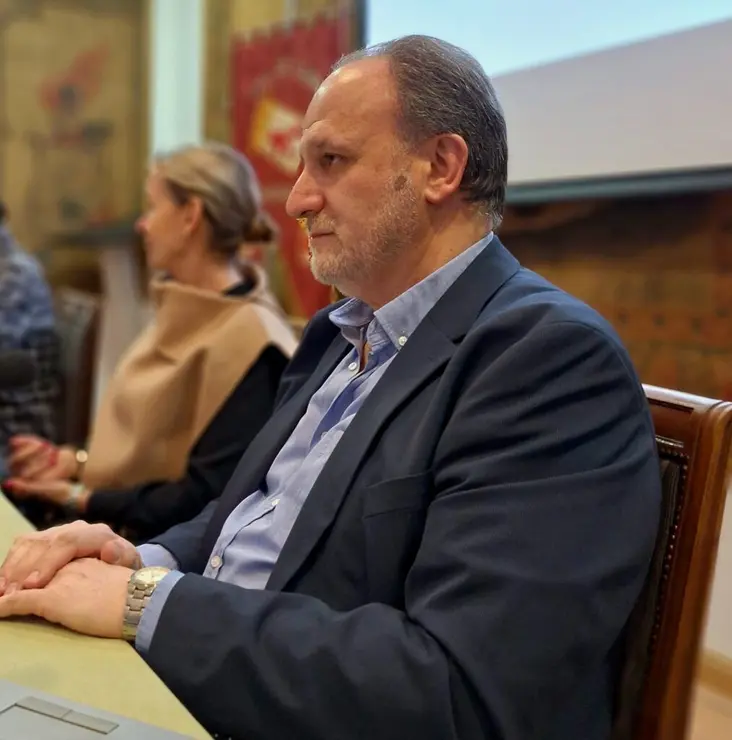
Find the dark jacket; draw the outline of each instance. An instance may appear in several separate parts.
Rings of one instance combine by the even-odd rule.
[[[226,518],[245,496],[255,491],[316,390],[349,348],[323,311],[313,319],[284,378],[277,411],[249,447],[221,499],[198,518],[157,538],[188,571],[170,592],[145,659],[209,731],[236,738],[326,740],[606,740],[609,736],[618,662],[617,645],[648,569],[658,525],[661,492],[654,434],[643,391],[616,333],[594,311],[518,265],[495,238],[411,335],[344,434],[306,500],[264,591],[249,590],[200,576]]]

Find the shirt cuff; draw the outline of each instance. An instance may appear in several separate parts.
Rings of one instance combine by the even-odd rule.
[[[157,566],[169,568],[171,570],[176,570],[180,567],[176,559],[166,548],[161,545],[153,544],[142,544],[136,548],[145,567],[152,566]]]
[[[171,591],[184,574],[178,571],[170,571],[157,585],[148,603],[144,609],[138,627],[135,643],[135,647],[143,656],[149,649],[164,606]]]

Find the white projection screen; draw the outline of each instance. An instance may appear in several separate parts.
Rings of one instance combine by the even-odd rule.
[[[401,0],[366,0],[364,39],[369,44],[411,33],[426,33],[456,43],[474,54],[493,78],[508,121],[510,153],[509,184],[518,189],[568,182],[609,181],[640,176],[664,176],[732,170],[732,0],[622,0],[590,2],[583,0]]]

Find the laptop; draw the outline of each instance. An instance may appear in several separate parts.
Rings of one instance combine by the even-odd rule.
[[[4,680],[0,679],[0,740],[190,740],[190,737],[169,731],[144,723],[96,709]]]

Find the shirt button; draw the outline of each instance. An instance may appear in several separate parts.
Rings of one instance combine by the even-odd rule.
[[[400,336],[398,340],[399,345],[402,347],[407,343],[407,337],[405,336]]]
[[[276,507],[278,505],[279,501],[279,499],[274,499],[271,503],[272,507]]]
[[[358,363],[354,361],[355,362],[350,363],[348,367],[349,370],[353,372],[357,371],[358,369]]]
[[[221,567],[222,563],[222,558],[217,555],[212,557],[210,561],[210,565],[213,569],[217,569]]]

